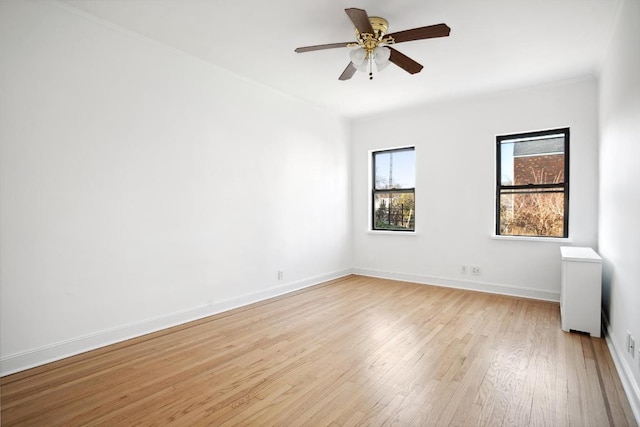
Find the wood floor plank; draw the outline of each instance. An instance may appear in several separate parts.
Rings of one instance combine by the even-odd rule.
[[[624,393],[607,346],[605,340],[597,340],[592,343],[594,343],[595,353],[603,384],[603,388],[607,396],[610,396],[607,400],[610,406],[611,416],[614,425],[632,425],[634,418],[630,407]]]
[[[636,426],[604,339],[561,332],[558,304],[534,300],[358,276],[351,276],[39,367],[0,379],[2,425],[54,426],[99,425],[318,425],[341,426],[366,425],[519,425],[597,425]]]

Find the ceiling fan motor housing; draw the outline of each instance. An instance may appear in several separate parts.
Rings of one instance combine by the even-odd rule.
[[[374,31],[374,34],[370,35],[373,37],[367,37],[361,34],[359,30],[355,27],[355,33],[358,40],[366,47],[374,49],[387,33],[388,31],[388,21],[382,17],[370,16],[369,20]]]

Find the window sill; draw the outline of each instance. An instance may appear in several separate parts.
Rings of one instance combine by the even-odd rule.
[[[495,240],[520,241],[546,242],[554,243],[571,243],[573,239],[569,238],[542,237],[524,236],[511,236],[495,235],[495,234],[490,237]]]
[[[383,230],[367,230],[368,235],[369,234],[388,235],[404,235],[415,236],[417,233],[414,231],[405,231]]]

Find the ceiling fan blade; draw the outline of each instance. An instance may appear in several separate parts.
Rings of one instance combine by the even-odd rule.
[[[344,10],[345,11],[353,23],[357,30],[361,33],[365,33],[374,34],[374,31],[366,11],[362,9],[353,8],[349,8]]]
[[[337,43],[318,45],[311,46],[301,47],[295,49],[295,52],[300,53],[321,50],[337,48],[345,47],[354,42],[345,42],[341,43]]]
[[[389,59],[389,61],[393,63],[406,71],[411,74],[416,74],[422,70],[423,66],[407,56],[396,50],[392,48],[387,46],[391,52]]]
[[[440,24],[422,27],[401,31],[389,34],[385,37],[392,37],[396,43],[440,37],[445,37],[449,36],[451,29],[446,24],[442,23]]]
[[[357,69],[352,62],[349,62],[349,63],[341,75],[340,74],[339,80],[349,80],[354,74],[357,70]]]

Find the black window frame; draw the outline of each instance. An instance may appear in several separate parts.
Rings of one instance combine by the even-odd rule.
[[[495,232],[496,236],[506,236],[524,238],[541,238],[560,239],[569,237],[569,188],[570,176],[569,172],[570,156],[570,127],[505,135],[496,135],[496,188],[495,201],[496,205]],[[501,179],[502,170],[501,165],[501,144],[506,141],[510,141],[518,139],[524,140],[537,138],[553,135],[564,135],[564,176],[563,183],[530,184],[518,185],[503,185]],[[501,234],[500,229],[500,196],[506,191],[519,191],[519,194],[528,194],[558,192],[564,192],[564,203],[563,236],[523,235]]]
[[[409,146],[405,147],[377,150],[371,151],[371,174],[372,172],[371,180],[371,212],[371,230],[374,231],[400,232],[415,233],[415,186],[411,188],[393,189],[376,189],[376,154],[408,151],[414,151],[414,162],[415,160],[415,146]],[[399,228],[376,228],[376,218],[375,199],[377,194],[401,194],[404,193],[412,193],[414,198],[414,224],[413,229]],[[415,182],[415,175],[414,177],[414,184]]]

